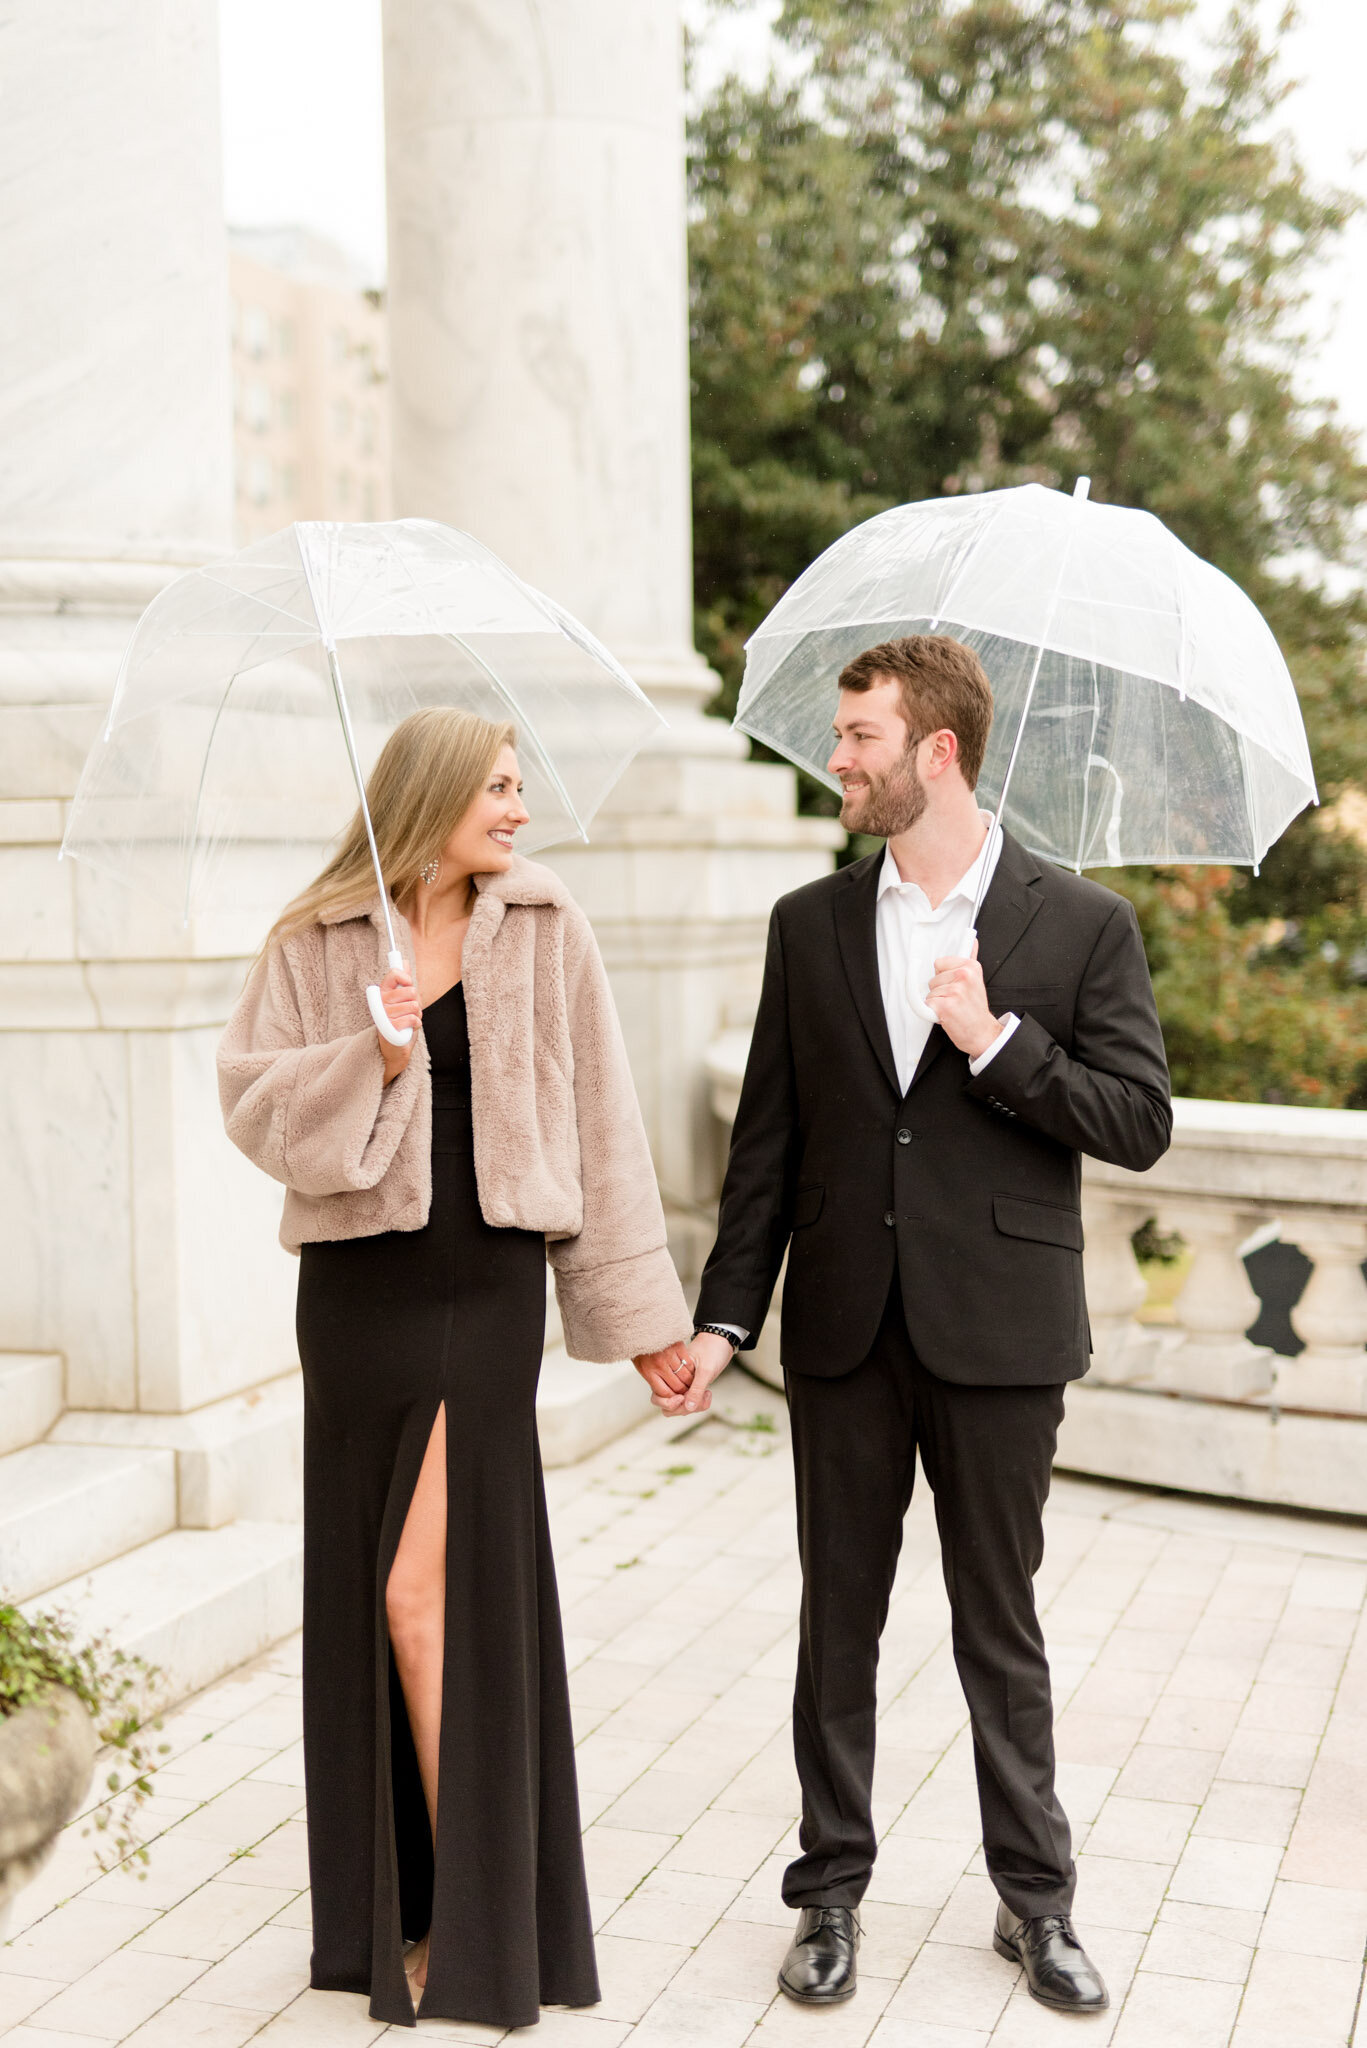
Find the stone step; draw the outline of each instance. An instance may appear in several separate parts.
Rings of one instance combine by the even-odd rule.
[[[37,1442],[49,1431],[60,1413],[63,1399],[64,1374],[62,1356],[57,1353],[0,1353],[0,1456]]]
[[[162,1709],[192,1694],[297,1630],[302,1618],[302,1532],[299,1524],[238,1522],[217,1530],[174,1530],[69,1583],[52,1588],[30,1606],[62,1608],[84,1635],[106,1632],[118,1649],[139,1655],[159,1670],[154,1703]]]
[[[38,1443],[0,1457],[0,1587],[11,1600],[22,1600],[80,1576],[176,1527],[176,1478],[174,1454],[170,1450]]]
[[[240,1518],[250,1521],[297,1521],[302,1514],[303,1382],[298,1370],[186,1414],[85,1410],[67,1410],[53,1428],[50,1441],[65,1444],[159,1448],[175,1454],[179,1526],[187,1528],[217,1528]]]
[[[544,1467],[571,1465],[650,1418],[654,1412],[646,1386],[630,1363],[592,1364],[570,1359],[562,1347],[552,1347],[544,1354],[535,1411]]]

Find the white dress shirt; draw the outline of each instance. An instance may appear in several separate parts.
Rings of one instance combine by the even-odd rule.
[[[991,834],[992,813],[979,812],[989,831],[977,858],[935,909],[917,883],[903,881],[889,844],[879,877],[876,911],[876,937],[881,991],[900,1088],[905,1096],[933,1026],[915,1013],[908,998],[912,992],[924,1000],[937,958],[967,955],[973,908],[984,861],[991,847],[988,886],[1000,857],[1002,838]],[[1020,1020],[1009,1014],[993,1043],[969,1065],[976,1076],[1005,1044]]]
[[[974,901],[982,868],[991,846],[988,886],[1000,857],[1002,841],[991,834],[992,813],[979,811],[989,833],[979,855],[935,910],[919,885],[903,881],[889,845],[880,874],[876,907],[876,938],[881,990],[900,1088],[905,1096],[933,1026],[914,1013],[907,996],[912,989],[923,1001],[937,958],[964,955],[968,949]],[[996,1038],[970,1065],[970,1073],[978,1075],[1006,1043],[1020,1022],[1017,1014],[1008,1013]],[[750,1334],[737,1326],[718,1324],[741,1346]]]

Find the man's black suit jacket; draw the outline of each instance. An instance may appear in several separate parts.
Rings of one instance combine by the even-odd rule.
[[[781,1360],[791,1372],[835,1377],[855,1367],[871,1348],[897,1264],[913,1346],[932,1374],[965,1385],[1057,1384],[1085,1374],[1091,1349],[1081,1273],[1080,1153],[1142,1171],[1167,1150],[1173,1121],[1164,1048],[1138,926],[1130,903],[1098,885],[1037,861],[1007,833],[979,917],[979,952],[992,1013],[1018,1012],[1021,1024],[978,1077],[940,1027],[934,1027],[905,1098],[898,1083],[880,990],[874,917],[882,852],[782,898],[772,913],[764,980],[722,1194],[718,1237],[704,1272],[696,1317],[759,1332],[787,1249]]]

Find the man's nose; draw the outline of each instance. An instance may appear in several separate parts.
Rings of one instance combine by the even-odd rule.
[[[837,744],[826,765],[828,773],[837,775],[850,769],[853,763],[847,751],[845,742],[841,740]]]

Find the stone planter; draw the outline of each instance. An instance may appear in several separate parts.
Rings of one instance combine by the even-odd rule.
[[[54,1686],[35,1703],[0,1719],[0,1941],[4,1940],[12,1899],[37,1874],[90,1785],[97,1746],[95,1728],[81,1700],[69,1690]]]

